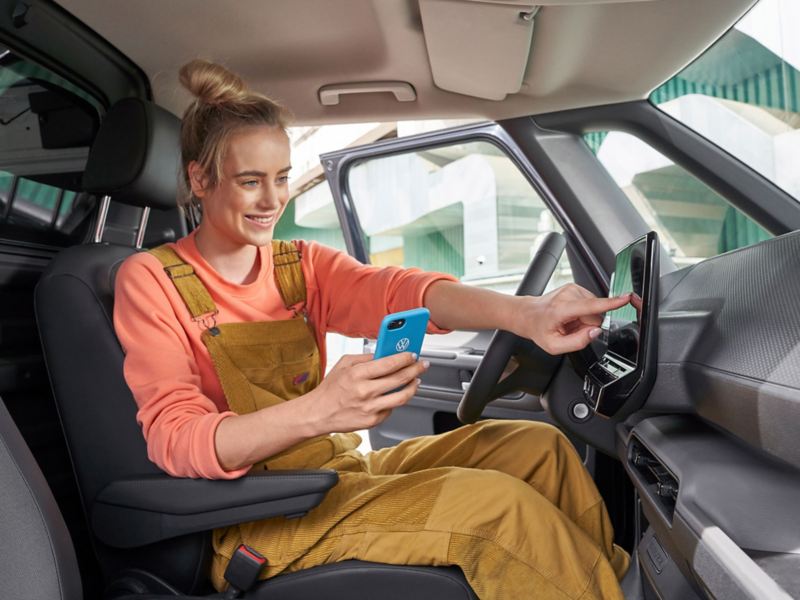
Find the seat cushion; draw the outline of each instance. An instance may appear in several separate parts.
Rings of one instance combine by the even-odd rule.
[[[382,564],[359,561],[343,561],[280,576],[262,583],[245,596],[245,600],[306,600],[310,598],[324,598],[328,600],[407,600],[411,597],[415,600],[478,600],[460,569],[453,567],[436,567]]]

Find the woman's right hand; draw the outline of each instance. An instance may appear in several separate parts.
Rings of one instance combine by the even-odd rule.
[[[373,427],[384,421],[394,408],[404,405],[415,395],[419,384],[419,377],[429,366],[428,361],[418,361],[412,353],[406,352],[374,360],[371,354],[344,355],[316,388],[307,395],[313,419],[318,427],[320,433],[347,432]]]

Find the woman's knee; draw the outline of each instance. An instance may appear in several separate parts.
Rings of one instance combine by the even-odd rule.
[[[469,515],[479,515],[483,519],[490,519],[518,514],[518,507],[527,507],[536,502],[538,494],[525,482],[513,476],[497,470],[458,468],[448,475],[443,490],[454,508],[458,504],[458,512],[469,520]]]
[[[554,528],[561,528],[566,517],[540,493],[522,480],[498,471],[473,469],[456,469],[448,477],[428,521],[429,527],[496,540],[506,548],[517,548],[526,544],[524,539],[530,532],[536,537],[545,536]]]
[[[521,452],[524,448],[531,448],[538,447],[555,451],[571,444],[563,432],[552,424],[537,421],[517,420],[487,420],[477,423],[479,435],[485,439],[514,445],[520,447]]]

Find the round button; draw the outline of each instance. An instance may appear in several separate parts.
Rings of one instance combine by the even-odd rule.
[[[590,412],[588,405],[582,402],[580,402],[573,405],[572,410],[573,415],[576,419],[580,420],[584,420],[589,416]]]

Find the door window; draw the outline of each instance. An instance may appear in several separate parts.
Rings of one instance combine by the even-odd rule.
[[[508,293],[514,293],[539,241],[546,232],[562,230],[546,205],[512,161],[494,144],[484,141],[475,141],[362,160],[349,171],[348,186],[366,242],[371,264],[413,267],[452,274],[465,283],[482,286]],[[571,269],[565,253],[549,286],[553,287],[572,281]]]

